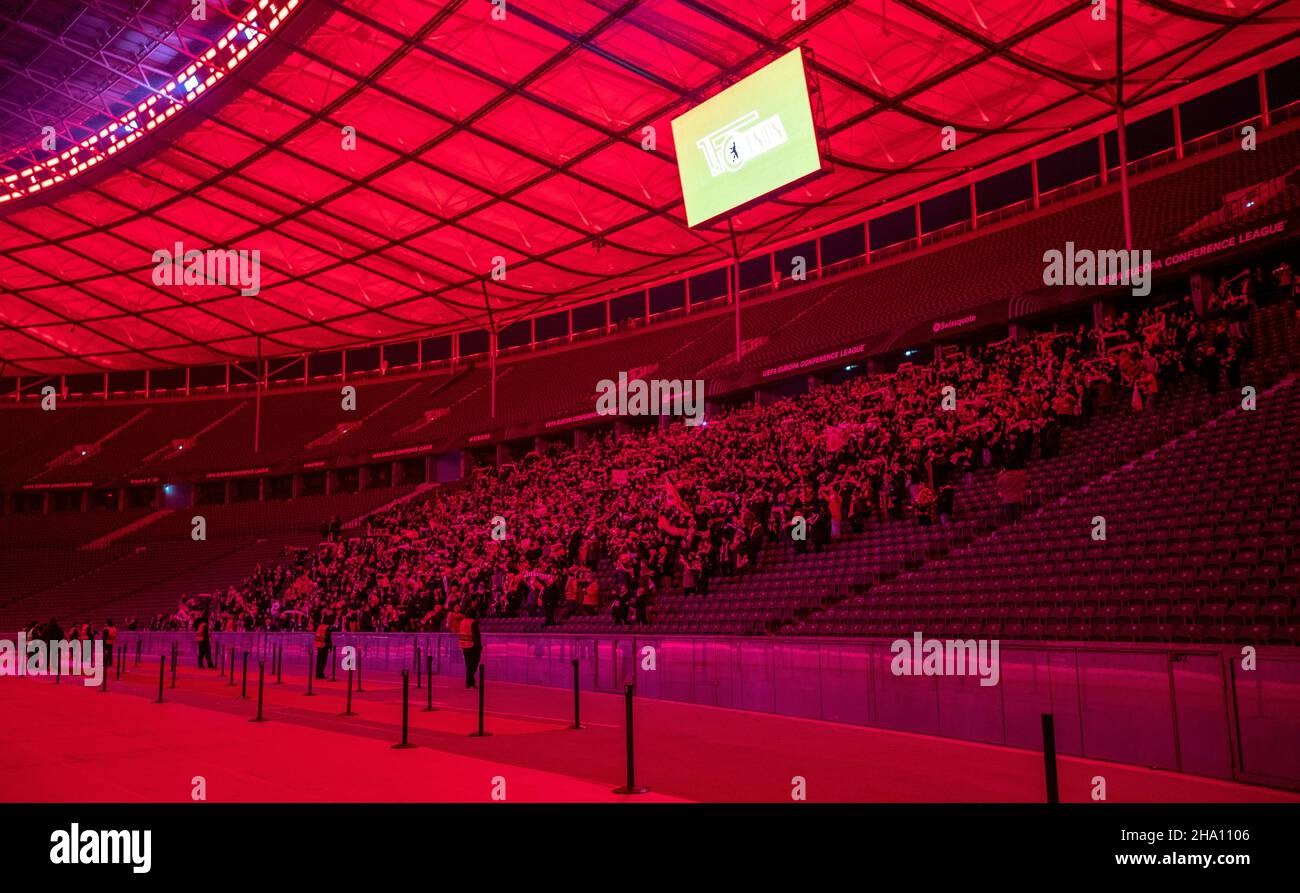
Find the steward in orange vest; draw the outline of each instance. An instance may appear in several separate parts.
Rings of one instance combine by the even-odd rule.
[[[470,649],[476,646],[476,634],[477,630],[476,623],[471,617],[466,616],[461,619],[458,630],[458,640],[459,646],[463,649]]]
[[[316,653],[316,679],[325,679],[325,668],[327,664],[329,653],[332,647],[332,641],[331,628],[327,617],[323,617],[315,632],[314,642]]]
[[[478,670],[482,652],[482,644],[478,621],[473,608],[468,608],[457,629],[459,644],[465,659],[466,673],[466,688],[476,688],[475,676]]]

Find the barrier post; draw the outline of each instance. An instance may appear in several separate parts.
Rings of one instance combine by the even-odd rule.
[[[625,726],[626,748],[626,786],[614,789],[613,793],[625,795],[641,794],[648,792],[648,788],[637,786],[635,782],[633,709],[634,687],[631,682],[625,685]]]
[[[122,665],[125,661],[124,649],[120,649],[115,664],[115,680],[120,680],[122,668]]]
[[[488,737],[492,734],[485,731],[485,667],[480,665],[478,673],[478,727],[476,732],[470,733],[469,737]]]
[[[223,643],[219,642],[217,644],[217,656],[219,675],[224,676],[225,674],[225,651]]]
[[[160,704],[163,703],[163,696],[165,675],[166,659],[166,655],[160,656],[160,667],[158,685],[158,698],[154,703]]]
[[[229,660],[229,676],[227,684],[228,687],[235,685],[235,670],[234,651],[232,647],[226,650]]]
[[[409,708],[409,670],[403,669],[402,674],[402,730],[401,741],[397,744],[392,745],[392,749],[405,749],[414,747],[408,740]]]
[[[432,655],[427,653],[425,656],[426,668],[426,675],[428,678],[428,683],[425,688],[426,692],[426,706],[422,712],[434,712],[436,708],[432,705]]]
[[[178,658],[178,646],[173,642],[172,650],[170,688],[174,689],[176,686],[176,678]]]
[[[356,715],[352,710],[352,698],[353,670],[349,668],[348,672],[346,699],[346,710],[338,715],[342,716],[352,716]]]
[[[362,654],[360,649],[358,648],[355,655],[356,659],[356,690],[359,694],[363,692],[362,683]]]
[[[244,650],[242,658],[242,674],[240,699],[247,699],[248,656],[248,652]]]
[[[330,650],[331,669],[330,676],[330,681],[333,682],[337,681],[338,651],[338,646],[332,646]]]
[[[1042,729],[1044,766],[1047,803],[1059,803],[1059,796],[1054,728],[1054,715],[1049,713],[1041,715]]]
[[[583,727],[580,722],[579,668],[579,662],[576,658],[572,660],[573,676],[573,724],[567,728],[571,730],[581,730]]]
[[[249,721],[251,722],[264,722],[263,710],[264,694],[264,660],[259,660],[258,665],[258,683],[257,716]]]
[[[135,664],[138,668],[141,662],[142,652],[142,638],[137,638],[136,643]]]
[[[415,662],[417,682],[417,689],[422,688],[422,668],[420,660],[421,650],[418,644],[415,647]]]
[[[101,678],[100,693],[106,693],[109,674],[106,667],[101,666],[102,677]]]
[[[307,672],[308,678],[307,690],[304,696],[314,696],[313,687],[313,681],[315,673],[315,648],[309,648]]]
[[[282,684],[283,654],[283,644],[276,645],[276,684],[278,685]]]

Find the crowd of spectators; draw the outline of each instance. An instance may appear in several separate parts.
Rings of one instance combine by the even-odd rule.
[[[217,629],[311,629],[321,620],[348,631],[440,630],[456,609],[482,616],[536,616],[549,625],[561,616],[606,611],[620,624],[648,623],[657,591],[676,585],[687,595],[707,597],[712,580],[751,572],[765,543],[780,538],[794,551],[819,551],[847,531],[861,531],[872,518],[913,519],[920,524],[949,523],[959,480],[980,468],[994,468],[1005,511],[1014,518],[1026,500],[1025,465],[1033,451],[1047,459],[1059,452],[1062,431],[1086,418],[1100,402],[1125,398],[1137,412],[1150,406],[1174,377],[1195,372],[1211,390],[1240,386],[1240,365],[1249,348],[1252,295],[1229,280],[1200,308],[1189,298],[1131,313],[1118,311],[1101,326],[1030,334],[1000,342],[944,351],[933,361],[814,388],[801,396],[714,413],[702,426],[675,424],[630,433],[593,435],[582,448],[547,445],[503,466],[478,468],[466,482],[390,506],[366,519],[357,536],[343,536],[332,523],[326,541],[285,561],[260,566],[244,583],[208,600],[185,600],[175,617],[154,619],[154,626],[190,626],[209,613]]]

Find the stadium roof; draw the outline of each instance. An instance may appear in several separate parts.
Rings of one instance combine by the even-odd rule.
[[[11,372],[70,372],[201,363],[318,350],[509,322],[714,264],[732,253],[725,225],[690,231],[685,224],[669,123],[673,117],[797,45],[807,49],[832,170],[734,218],[743,251],[754,251],[861,216],[864,210],[999,163],[1114,115],[1115,0],[1101,22],[1091,0],[807,0],[805,17],[787,0],[508,0],[504,22],[488,0],[304,0],[208,2],[208,22],[189,20],[190,0],[46,2],[0,16],[0,112],[19,138],[0,145],[0,358]],[[1189,82],[1206,83],[1295,37],[1299,1],[1127,0],[1124,43],[1126,99],[1150,107]],[[153,254],[181,242],[186,250],[213,247],[261,251],[261,291],[245,297],[236,285],[155,285]],[[940,128],[956,127],[958,149],[941,151]],[[45,122],[58,132],[55,152],[39,147]],[[504,282],[487,277],[498,255],[508,264]],[[356,149],[345,149],[344,127],[356,128]],[[656,145],[643,149],[646,126],[655,128]]]

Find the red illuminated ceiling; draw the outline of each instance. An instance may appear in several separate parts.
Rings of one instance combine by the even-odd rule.
[[[285,28],[268,41],[277,62],[267,70],[233,73],[224,84],[88,176],[0,206],[0,353],[8,372],[67,372],[215,362],[257,355],[289,354],[511,321],[712,264],[731,253],[725,227],[692,232],[685,227],[668,121],[683,110],[797,44],[812,53],[833,171],[734,219],[745,251],[762,249],[1019,152],[1114,113],[1115,0],[1104,23],[1095,20],[1090,0],[807,0],[806,18],[795,20],[788,0],[508,0],[504,22],[487,0],[304,0],[298,13],[311,27]],[[1300,0],[1127,3],[1125,14],[1126,96],[1138,104],[1247,60],[1298,35]],[[152,253],[180,241],[187,248],[260,249],[262,291],[246,298],[234,286],[155,286]],[[940,127],[957,127],[959,149],[940,151]],[[506,259],[506,280],[481,285],[499,255]],[[340,130],[356,127],[356,150],[344,150]],[[658,145],[643,150],[644,127],[654,127]]]

